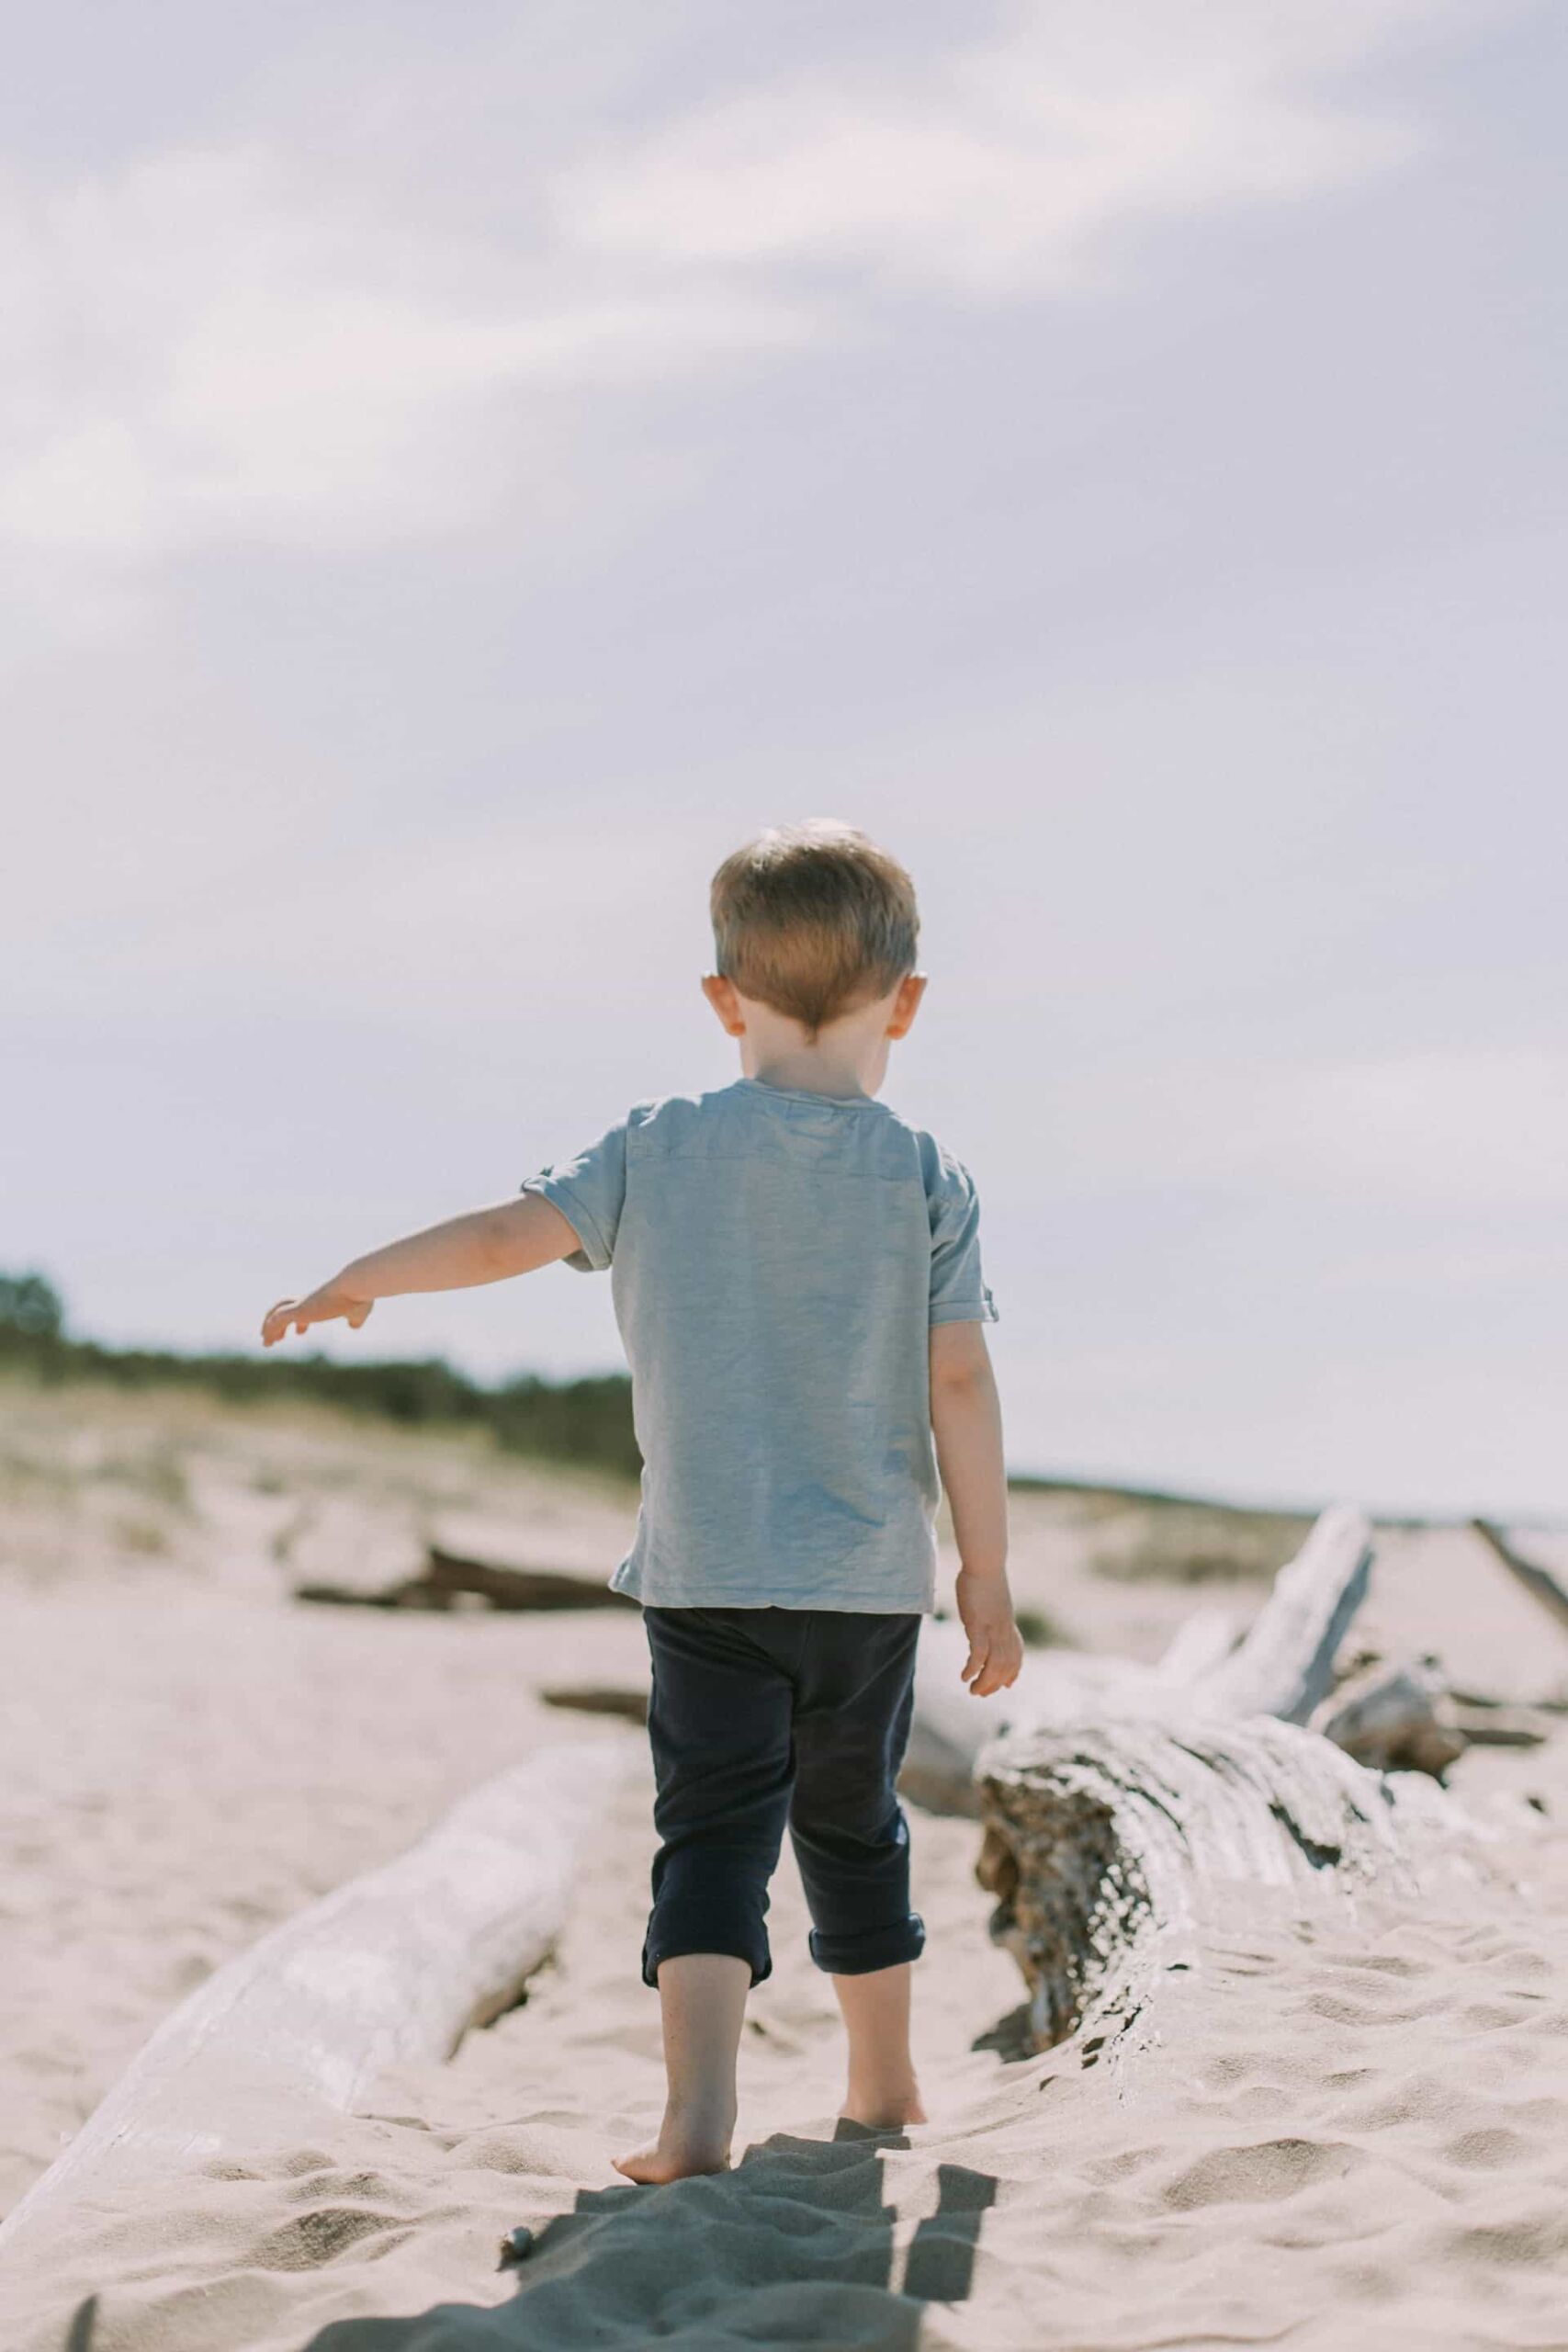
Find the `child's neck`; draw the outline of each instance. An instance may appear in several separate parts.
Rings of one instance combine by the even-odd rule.
[[[815,1045],[775,1039],[753,1039],[750,1034],[740,1041],[743,1075],[763,1084],[839,1099],[868,1099],[875,1093],[886,1073],[886,1038],[824,1040]]]
[[[770,1007],[745,1002],[745,1025],[738,1037],[743,1075],[763,1084],[845,1101],[874,1098],[885,1080],[891,1042],[889,1003],[881,1001],[854,1007],[809,1037],[803,1023]]]

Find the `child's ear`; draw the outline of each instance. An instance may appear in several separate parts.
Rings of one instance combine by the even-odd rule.
[[[886,1033],[890,1039],[898,1039],[907,1035],[916,1017],[927,987],[927,976],[911,974],[901,981],[893,1001],[892,1013]]]
[[[703,991],[727,1034],[733,1036],[744,1035],[746,1028],[739,995],[732,982],[722,975],[704,976],[701,984]]]

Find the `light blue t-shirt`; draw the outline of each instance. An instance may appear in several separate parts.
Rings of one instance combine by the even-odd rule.
[[[612,1584],[654,1606],[772,1606],[884,1611],[928,1611],[934,1599],[934,1516],[940,1493],[930,1421],[929,1328],[936,1323],[997,1319],[980,1269],[977,1196],[968,1171],[931,1137],[872,1098],[838,1099],[745,1079],[716,1091],[643,1102],[586,1150],[525,1181],[563,1212],[582,1244],[565,1262],[582,1271],[610,1270],[615,1314],[632,1372],[635,1428],[645,1463],[637,1535]]]

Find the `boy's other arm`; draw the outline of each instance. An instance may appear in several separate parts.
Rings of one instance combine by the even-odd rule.
[[[980,1321],[937,1324],[930,1333],[931,1412],[940,1474],[948,1498],[961,1564],[954,1592],[959,1614],[970,1644],[962,1676],[975,1696],[985,1696],[1014,1683],[1023,1657],[1007,1577],[1007,1490],[999,1399]]]
[[[530,1272],[571,1254],[581,1246],[577,1233],[562,1213],[540,1194],[531,1193],[498,1205],[468,1213],[390,1243],[355,1260],[304,1298],[281,1300],[267,1313],[262,1328],[263,1344],[270,1347],[294,1329],[301,1335],[313,1324],[344,1318],[355,1329],[365,1323],[376,1300],[394,1295],[449,1290],[491,1283]]]

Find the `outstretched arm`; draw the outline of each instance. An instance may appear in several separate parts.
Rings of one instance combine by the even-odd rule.
[[[539,1193],[529,1193],[515,1200],[458,1216],[391,1243],[357,1259],[303,1299],[282,1299],[266,1315],[262,1329],[263,1344],[269,1348],[293,1329],[302,1334],[313,1324],[344,1318],[355,1329],[365,1323],[377,1298],[479,1285],[527,1272],[571,1254],[581,1247],[578,1235],[562,1213]]]
[[[975,1696],[987,1696],[1015,1682],[1023,1656],[1007,1576],[1007,1491],[999,1402],[981,1322],[966,1321],[935,1325],[930,1334],[931,1412],[940,1472],[950,1507],[961,1564],[955,1589],[956,1605],[971,1647],[961,1675]]]

